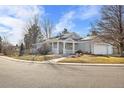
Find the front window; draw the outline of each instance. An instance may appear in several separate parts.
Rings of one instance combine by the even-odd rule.
[[[32,45],[32,48],[36,48],[36,45]]]
[[[54,44],[54,48],[57,48],[57,42],[54,42],[56,43],[52,43]]]
[[[65,48],[69,50],[72,50],[73,48],[73,47],[72,43],[66,43]]]

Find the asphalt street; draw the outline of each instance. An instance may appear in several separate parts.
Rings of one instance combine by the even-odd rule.
[[[0,87],[3,88],[44,88],[88,88],[86,87],[91,88],[111,88],[109,87],[115,88],[113,87],[120,88],[118,87],[124,88],[124,66],[94,66],[76,65],[70,65],[72,64],[66,65],[60,65],[48,63],[46,64],[29,63],[21,62],[17,62],[2,58],[1,56],[0,58]]]

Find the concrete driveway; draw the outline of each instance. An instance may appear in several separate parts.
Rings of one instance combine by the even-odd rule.
[[[22,88],[26,87],[43,88],[50,88],[54,87],[55,88],[59,87],[62,88],[75,87],[75,88],[79,87],[83,88],[84,87],[124,87],[124,66],[89,66],[71,65],[66,65],[48,64],[40,64],[30,63],[16,62],[6,59],[0,57],[0,87],[12,87],[10,88],[17,87]]]

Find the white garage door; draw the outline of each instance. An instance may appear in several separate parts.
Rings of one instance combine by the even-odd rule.
[[[102,54],[103,55],[108,54],[112,54],[112,47],[110,46],[105,45],[107,44],[95,44],[94,47],[94,54]]]

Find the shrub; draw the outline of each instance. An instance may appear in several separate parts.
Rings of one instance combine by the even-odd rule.
[[[74,53],[83,54],[83,51],[82,50],[78,50]]]
[[[6,46],[8,47],[4,47],[3,50],[3,54],[8,56],[15,55],[16,55],[16,51],[17,52],[14,46]]]
[[[39,54],[47,55],[50,51],[49,45],[47,44],[43,44],[42,47],[38,48],[37,50]]]

